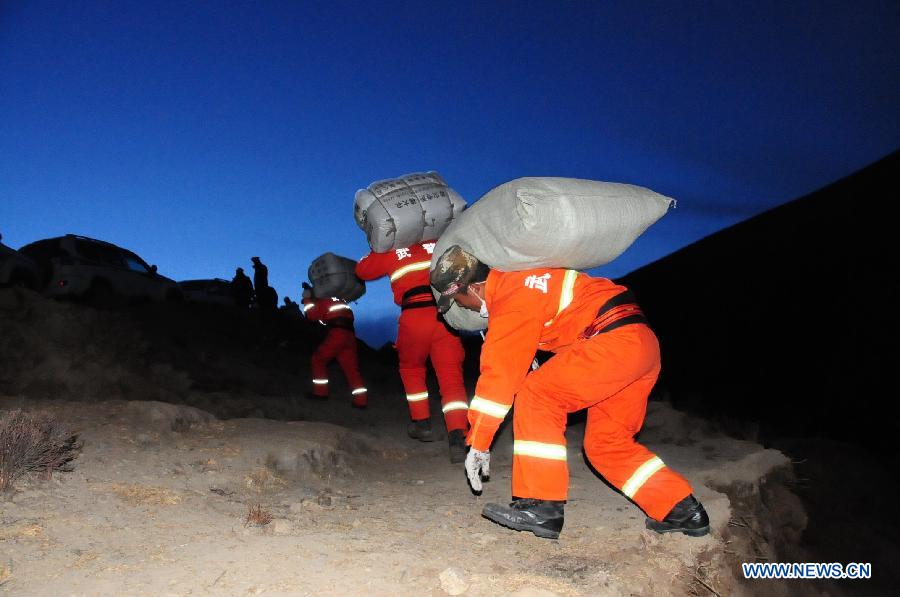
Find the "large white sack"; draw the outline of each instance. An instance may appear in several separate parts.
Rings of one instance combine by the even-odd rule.
[[[438,239],[431,264],[450,246],[457,244],[493,268],[505,271],[515,271],[545,267],[559,267],[582,270],[607,264],[624,252],[640,234],[665,214],[675,200],[639,186],[568,178],[526,177],[508,182],[491,190],[456,218]],[[487,322],[476,313],[460,308],[454,304],[444,317],[454,328],[464,330],[483,330]]]
[[[398,178],[374,182],[368,188],[357,191],[354,206],[354,218],[357,224],[365,233],[370,246],[374,252],[384,252],[406,247],[420,242],[437,239],[450,223],[466,206],[465,200],[448,186],[441,176],[435,172],[409,174]]]
[[[314,296],[319,298],[334,297],[350,302],[358,299],[366,292],[365,283],[355,275],[356,260],[339,256],[329,252],[317,257],[308,268],[308,277],[313,287]]]

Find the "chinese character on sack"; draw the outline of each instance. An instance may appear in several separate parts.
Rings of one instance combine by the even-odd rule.
[[[423,247],[427,252],[429,255],[433,254],[434,249],[436,245],[436,243],[423,243]]]
[[[525,286],[532,289],[537,289],[546,294],[548,290],[548,281],[551,276],[548,272],[540,276],[532,275],[527,277],[525,280]]]
[[[402,260],[402,259],[411,257],[411,254],[409,248],[402,248],[394,250],[396,254],[398,260]]]

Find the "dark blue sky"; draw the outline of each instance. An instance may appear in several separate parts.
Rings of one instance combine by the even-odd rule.
[[[639,184],[679,199],[679,205],[601,274],[617,277],[726,226],[818,188],[900,147],[900,3],[888,2],[325,2],[0,2],[0,230],[11,247],[71,231],[130,247],[172,278],[226,277],[256,254],[268,264],[276,291],[296,298],[310,260],[327,250],[357,258],[368,248],[352,219],[353,192],[374,180],[426,169],[438,170],[470,203],[499,183],[521,176],[568,176]],[[392,335],[396,311],[385,283],[372,285],[356,308],[362,337],[376,346]]]

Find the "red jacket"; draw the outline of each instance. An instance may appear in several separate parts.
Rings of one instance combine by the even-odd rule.
[[[431,260],[436,241],[429,241],[383,253],[372,252],[360,260],[356,267],[356,276],[367,281],[374,280],[384,276],[390,276],[391,285],[394,295],[394,300],[397,305],[433,301],[433,296],[430,292],[430,284],[429,273]],[[404,300],[404,295],[409,291],[416,288],[422,288],[421,292]]]
[[[485,287],[485,300],[489,313],[489,325],[480,360],[480,374],[468,415],[471,428],[468,440],[475,449],[487,451],[497,429],[511,407],[515,395],[524,381],[537,349],[556,352],[577,341],[580,334],[594,321],[601,305],[627,289],[604,278],[594,278],[574,270],[548,268],[513,272],[490,271]]]
[[[315,321],[319,321],[325,323],[339,319],[348,319],[353,322],[354,316],[352,310],[348,304],[344,301],[333,297],[327,298],[311,298],[302,298],[303,310],[308,320]]]

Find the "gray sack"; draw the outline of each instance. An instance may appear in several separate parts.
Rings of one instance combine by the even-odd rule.
[[[354,217],[357,224],[365,233],[371,249],[379,253],[407,247],[420,242],[437,239],[450,223],[466,206],[465,200],[446,184],[443,178],[435,172],[409,174],[398,178],[374,182],[368,188],[357,191],[354,206]]]
[[[308,268],[308,277],[313,287],[313,295],[318,298],[335,297],[348,302],[357,300],[366,293],[365,282],[358,278],[355,274],[356,261],[327,252],[315,259]]]
[[[639,186],[568,178],[526,177],[508,182],[491,190],[456,218],[438,239],[431,264],[451,245],[457,244],[491,267],[505,272],[548,267],[582,270],[602,266],[612,261],[630,246],[638,236],[665,214],[674,200]],[[476,313],[461,308],[454,304],[444,317],[455,329],[475,331],[485,328],[487,322]]]

